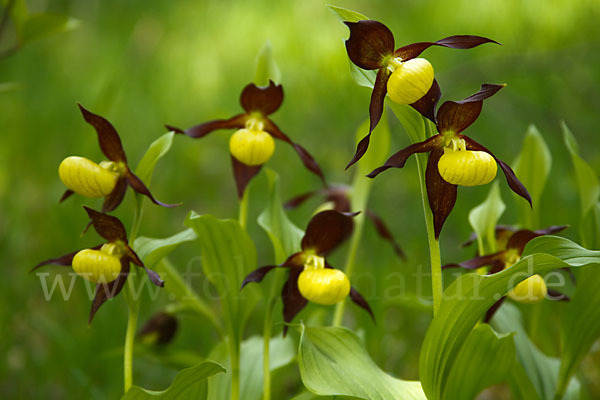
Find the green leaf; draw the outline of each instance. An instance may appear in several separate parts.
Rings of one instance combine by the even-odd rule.
[[[582,159],[579,155],[579,149],[576,140],[565,123],[563,121],[562,125],[564,142],[571,155],[572,162],[575,170],[577,183],[580,196],[581,206],[581,212],[582,218],[585,217],[592,208],[598,201],[600,197],[600,185],[596,174],[589,164]]]
[[[171,147],[175,133],[173,132],[169,132],[164,134],[153,142],[149,147],[136,168],[135,173],[141,180],[147,184],[151,181],[154,169],[158,160],[164,156],[168,152]]]
[[[267,177],[269,186],[269,197],[265,208],[258,218],[258,223],[265,231],[271,241],[274,251],[276,263],[282,263],[290,255],[296,252],[300,251],[300,243],[303,236],[304,232],[290,221],[285,212],[282,206],[279,190],[279,178],[277,173],[270,169],[265,169],[265,173]]]
[[[517,351],[518,362],[515,367],[509,381],[514,398],[528,400],[553,400],[557,384],[560,361],[541,352],[529,338],[523,324],[522,317],[517,307],[506,301],[495,315],[491,322],[493,326],[501,332],[514,332],[514,339]],[[579,381],[572,380],[569,391],[573,393],[579,390]]]
[[[19,40],[23,43],[28,43],[34,40],[42,38],[51,34],[69,30],[76,28],[79,23],[78,21],[67,16],[47,13],[31,14],[25,19],[21,26],[21,30]]]
[[[427,139],[426,128],[421,115],[415,110],[408,106],[395,103],[389,100],[387,104],[401,123],[405,130],[412,144],[423,141]]]
[[[357,22],[361,20],[368,20],[369,18],[364,15],[354,11],[344,8],[331,5],[327,5],[328,8],[333,11],[340,20],[342,22],[348,21],[349,22]]]
[[[515,344],[511,333],[503,334],[498,334],[487,324],[480,324],[471,332],[450,373],[448,384],[443,398],[452,400],[461,399],[474,399],[478,393],[487,387],[500,383],[506,380],[515,362]]]
[[[254,83],[258,86],[267,86],[270,79],[275,83],[281,82],[281,75],[280,70],[274,60],[270,41],[267,41],[260,50],[255,60],[255,74]]]
[[[351,396],[363,399],[376,400],[402,400],[407,399],[424,400],[425,396],[419,382],[413,381],[406,381],[395,378],[381,370],[371,358],[357,336],[348,329],[335,327],[317,328],[306,327],[302,326],[302,331],[298,355],[298,360],[302,382],[309,391],[318,395],[331,396]]]
[[[498,221],[505,210],[506,206],[501,197],[499,185],[495,181],[485,201],[471,210],[469,214],[469,221],[477,237],[478,246],[480,254],[490,254],[497,252],[496,245],[495,229]]]
[[[190,228],[166,238],[160,238],[138,237],[135,241],[133,247],[137,254],[143,261],[146,266],[150,268],[157,264],[162,259],[168,255],[173,251],[181,244],[185,242],[189,242],[197,239],[197,236],[193,229]]]
[[[531,196],[534,207],[533,209],[526,204],[520,202],[523,218],[523,227],[533,229],[537,227],[539,203],[552,165],[552,157],[547,145],[542,136],[534,125],[530,125],[523,141],[521,152],[514,163],[514,170],[516,174],[528,190]]]
[[[470,273],[460,277],[446,289],[440,309],[429,327],[422,347],[419,366],[423,389],[430,400],[442,398],[448,382],[448,377],[457,358],[467,338],[478,321],[493,304],[524,279],[535,274],[542,274],[558,268],[581,266],[600,263],[600,251],[587,250],[567,239],[553,236],[543,236],[533,240],[527,245],[520,261],[501,272],[487,276]]]
[[[241,347],[240,370],[240,398],[246,400],[260,400],[262,396],[263,384],[263,337],[259,336],[252,336],[242,342]],[[270,370],[273,371],[290,364],[295,358],[295,348],[293,340],[289,336],[285,338],[277,336],[270,339],[270,356],[269,360]],[[231,375],[227,374],[215,376],[209,379],[209,400],[218,400],[230,398]],[[225,342],[221,342],[211,351],[210,358],[218,361],[227,368],[229,363],[227,346]]]
[[[126,394],[121,398],[124,400],[144,400],[148,399],[175,400],[201,400],[207,398],[207,378],[226,371],[221,365],[211,361],[206,361],[196,366],[182,370],[176,376],[171,384],[165,391],[151,391],[135,386],[128,390]]]
[[[186,219],[185,224],[196,232],[198,240],[196,242],[199,246],[202,266],[204,273],[219,295],[223,309],[225,324],[231,340],[238,344],[248,315],[258,300],[258,294],[256,285],[251,285],[242,291],[240,289],[244,278],[257,267],[257,258],[255,246],[248,234],[240,226],[237,220],[220,220],[211,215],[199,215],[192,211]]]
[[[360,68],[353,63],[349,59],[350,72],[353,79],[359,86],[366,87],[371,89],[374,87],[374,83],[376,79],[377,72],[372,70],[365,70]]]

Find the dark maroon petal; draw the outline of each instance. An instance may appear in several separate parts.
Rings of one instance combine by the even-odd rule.
[[[275,138],[283,141],[291,145],[300,157],[305,167],[320,178],[324,186],[326,186],[325,178],[321,169],[319,165],[308,151],[304,148],[298,144],[294,142],[286,135],[281,131],[277,125],[270,120],[265,118],[263,121],[264,123],[264,129]]]
[[[242,284],[240,290],[244,288],[247,284],[251,282],[255,282],[258,283],[262,281],[267,274],[275,268],[278,267],[275,265],[267,265],[269,266],[264,266],[257,269],[253,271],[249,274],[247,275]]]
[[[522,254],[523,250],[528,242],[537,237],[542,236],[542,235],[530,230],[523,229],[514,233],[509,239],[507,243],[507,249],[512,249],[518,251],[519,254]]]
[[[325,201],[332,202],[334,206],[334,210],[345,213],[351,213],[351,203],[349,193],[350,188],[346,186],[335,186],[322,190],[325,195]]]
[[[441,97],[441,90],[435,78],[431,87],[427,93],[420,99],[416,102],[409,105],[412,107],[419,112],[419,113],[433,122],[436,123],[436,119],[435,112],[438,102]]]
[[[163,207],[171,208],[180,206],[182,203],[174,204],[170,204],[164,203],[155,199],[149,190],[143,182],[132,172],[128,168],[126,177],[127,181],[132,188],[138,193],[144,195],[150,199],[152,203],[159,205]]]
[[[123,287],[127,279],[129,272],[129,260],[125,258],[121,260],[121,271],[118,277],[112,282],[105,284],[97,284],[95,296],[93,300],[88,322],[90,325],[99,308],[108,300],[119,294]]]
[[[447,264],[441,267],[444,269],[451,268],[461,268],[469,270],[475,270],[481,267],[488,266],[494,266],[499,265],[504,266],[505,250],[491,254],[482,256],[478,256],[472,259],[456,264]]]
[[[549,300],[556,301],[564,301],[569,302],[571,299],[566,295],[560,292],[553,289],[547,289],[547,296],[546,296]]]
[[[385,66],[386,59],[394,52],[394,38],[392,32],[382,23],[372,20],[362,20],[357,22],[344,21],[350,30],[350,37],[345,42],[348,55],[351,61],[359,67],[368,70],[374,70]]]
[[[406,256],[401,248],[394,238],[391,232],[384,222],[382,218],[372,211],[367,208],[366,214],[375,226],[376,230],[380,237],[389,242],[393,247],[395,252],[401,259],[406,260]]]
[[[144,268],[149,278],[155,285],[160,287],[164,287],[164,282],[156,272],[146,267],[143,263],[139,257],[131,247],[127,246],[126,249],[127,252],[126,257],[128,257],[131,262],[140,267]]]
[[[67,199],[75,193],[73,191],[69,189],[64,192],[59,201],[59,203],[61,203]]]
[[[299,290],[297,281],[302,269],[298,268],[292,268],[290,270],[288,279],[282,288],[283,314],[284,322],[290,323],[293,319],[306,305],[308,301],[302,296]],[[288,327],[284,324],[283,331],[283,337],[287,334]]]
[[[514,172],[509,165],[499,159],[489,150],[474,140],[466,136],[462,135],[461,136],[465,141],[467,145],[467,149],[472,150],[483,151],[491,155],[495,160],[502,170],[506,178],[508,184],[512,191],[523,198],[528,201],[532,208],[532,201],[530,196],[527,190],[520,180],[516,176]]]
[[[246,114],[240,114],[228,119],[222,119],[209,121],[203,124],[197,125],[185,130],[170,125],[166,125],[166,128],[177,133],[186,135],[193,138],[201,138],[216,130],[223,129],[240,129],[245,127],[245,123],[248,117]]]
[[[444,102],[438,111],[437,116],[437,124],[439,133],[450,132],[460,133],[473,123],[478,117],[481,112],[484,100],[492,96],[506,85],[483,84],[478,92],[460,101],[448,101]]]
[[[443,137],[439,134],[431,137],[422,142],[415,143],[399,151],[390,157],[383,166],[377,168],[367,175],[369,178],[374,178],[382,172],[390,168],[403,168],[407,160],[412,154],[419,153],[431,152],[442,147],[443,143]]]
[[[296,196],[287,201],[284,205],[285,210],[286,209],[293,209],[301,205],[308,200],[316,195],[320,193],[320,191],[316,190],[318,191],[310,191]]]
[[[509,226],[503,225],[497,225],[495,228],[495,239],[499,239],[502,235],[510,233],[512,236],[512,234],[515,230],[515,229]],[[477,234],[474,232],[472,232],[467,241],[461,244],[461,247],[465,248],[466,247],[470,246],[473,242],[477,240]]]
[[[484,37],[468,35],[455,35],[433,42],[421,42],[412,44],[399,48],[394,52],[394,56],[399,57],[405,61],[419,56],[423,51],[432,46],[439,46],[457,49],[468,49],[473,48],[485,43],[494,43],[499,44],[498,42]]]
[[[47,265],[72,266],[72,261],[75,255],[82,250],[77,250],[77,251],[58,257],[46,260],[39,263],[34,267],[30,271],[30,273],[34,271],[43,266]]]
[[[249,166],[237,160],[235,157],[231,156],[234,178],[236,183],[238,198],[241,199],[250,180],[260,172],[262,165],[254,166]]]
[[[110,122],[104,118],[89,111],[80,104],[78,102],[78,105],[85,121],[94,127],[97,133],[100,147],[103,153],[109,160],[117,162],[127,162],[126,156],[124,152],[120,138],[116,130]]]
[[[247,113],[258,112],[263,116],[269,115],[276,111],[282,104],[284,96],[282,85],[279,85],[270,80],[268,86],[262,87],[257,86],[253,83],[247,85],[243,90],[240,97],[240,102],[243,108]]]
[[[543,235],[549,235],[560,232],[569,227],[567,226],[569,225],[562,225],[558,226],[551,226],[547,228],[541,229],[534,231],[536,234]]]
[[[122,201],[125,195],[128,184],[125,177],[120,177],[117,182],[114,189],[109,195],[105,197],[102,208],[102,213],[107,213],[112,211],[118,207]]]
[[[368,303],[367,302],[359,292],[352,287],[351,288],[349,295],[352,301],[360,307],[367,311],[370,315],[374,322],[375,322],[375,318],[373,313]]]
[[[431,153],[428,159],[426,171],[426,184],[429,203],[433,216],[435,238],[438,239],[445,221],[452,210],[456,201],[457,193],[457,186],[447,182],[440,176],[437,164],[443,152],[443,148],[438,148]]]
[[[165,345],[172,341],[178,329],[178,321],[174,316],[165,312],[160,312],[156,314],[149,320],[145,324],[138,335],[140,337],[156,334],[156,343],[160,345]]]
[[[88,207],[84,206],[84,208],[90,218],[95,229],[98,234],[109,242],[120,240],[127,243],[127,238],[126,231],[121,221],[117,218],[94,210]]]
[[[346,169],[347,169],[359,160],[367,151],[370,140],[370,136],[373,131],[379,122],[383,113],[385,96],[387,92],[387,84],[391,72],[386,68],[381,68],[378,72],[370,100],[369,111],[370,125],[368,134],[359,142],[354,156],[351,161],[347,164]]]
[[[489,323],[506,298],[505,296],[501,298],[490,307],[486,313],[484,320],[485,323]]]
[[[303,251],[312,250],[321,255],[327,254],[339,245],[350,236],[353,230],[353,223],[352,218],[349,214],[343,213],[333,210],[325,210],[313,216],[308,225],[304,237],[302,238],[301,247]]]

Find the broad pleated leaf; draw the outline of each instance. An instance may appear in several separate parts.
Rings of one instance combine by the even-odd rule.
[[[425,400],[426,398],[419,382],[397,379],[383,371],[371,358],[357,336],[348,329],[335,327],[317,328],[306,327],[302,326],[302,332],[298,354],[298,360],[301,378],[304,385],[310,392],[323,396],[349,396],[362,399],[375,400]]]
[[[162,238],[138,237],[133,244],[133,248],[141,259],[143,260],[146,266],[150,268],[157,264],[162,259],[167,256],[180,245],[185,242],[193,241],[197,239],[197,235],[193,229],[190,228],[168,237]]]
[[[496,181],[492,186],[488,195],[485,201],[470,211],[469,216],[469,222],[477,236],[478,248],[484,250],[483,254],[493,253],[501,249],[496,249],[496,226],[499,219],[507,207],[502,200],[498,183]]]
[[[134,385],[122,398],[122,400],[150,400],[154,399],[167,400],[203,400],[207,399],[207,378],[226,371],[224,367],[212,361],[206,361],[196,366],[182,370],[177,374],[169,387],[162,391],[151,391]]]

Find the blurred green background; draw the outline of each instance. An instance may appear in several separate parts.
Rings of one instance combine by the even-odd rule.
[[[34,41],[0,62],[0,83],[15,83],[0,93],[2,144],[0,148],[0,333],[0,397],[5,398],[117,398],[122,390],[122,351],[127,309],[121,297],[104,305],[90,328],[86,322],[90,305],[84,284],[78,279],[69,302],[57,296],[45,302],[39,278],[27,272],[39,261],[99,242],[95,232],[79,237],[86,220],[82,205],[101,206],[77,196],[59,206],[58,201],[64,189],[56,174],[59,162],[68,155],[82,155],[97,161],[102,159],[94,132],[81,118],[76,102],[109,119],[120,133],[131,165],[135,166],[150,143],[165,131],[163,123],[185,127],[210,119],[230,116],[240,111],[238,97],[242,87],[254,78],[253,63],[258,51],[268,39],[281,72],[286,99],[273,119],[287,134],[312,152],[331,182],[349,183],[352,171],[343,171],[354,151],[355,129],[366,119],[370,92],[352,82],[343,41],[349,33],[322,1],[121,1],[27,0],[30,12],[51,12],[78,19],[77,28]],[[341,0],[333,4],[352,9],[385,23],[394,32],[397,46],[418,41],[429,41],[455,34],[474,34],[490,37],[504,44],[463,51],[433,47],[424,54],[434,65],[445,99],[460,99],[476,91],[483,82],[508,84],[507,88],[486,103],[482,115],[468,133],[510,164],[516,156],[529,123],[536,125],[548,143],[554,159],[551,178],[539,207],[542,225],[571,223],[566,235],[577,240],[578,204],[570,161],[562,143],[560,120],[565,120],[581,144],[582,156],[596,168],[600,167],[597,126],[600,103],[600,3],[596,0],[423,1]],[[386,218],[409,258],[401,263],[387,244],[381,242],[369,224],[359,252],[356,283],[377,311],[377,326],[353,306],[349,306],[347,324],[364,331],[371,355],[384,369],[404,378],[417,379],[418,351],[430,317],[410,300],[382,302],[386,289],[399,284],[391,274],[401,272],[410,294],[418,288],[412,273],[421,265],[427,266],[428,256],[415,164],[411,161],[405,169],[384,173],[374,184],[370,206]],[[157,199],[185,204],[174,210],[147,205],[140,234],[159,237],[181,231],[183,219],[190,209],[224,218],[238,215],[227,145],[230,133],[218,132],[200,141],[177,136],[171,152],[159,163],[151,186]],[[457,247],[469,234],[468,211],[484,199],[489,187],[459,189],[459,200],[442,233],[442,256],[444,262],[463,260],[474,252]],[[279,172],[284,198],[318,187],[319,181],[305,170],[289,146],[278,142],[276,154],[267,166]],[[185,315],[171,351],[188,350],[203,358],[215,344],[215,335],[206,322]],[[154,389],[166,387],[181,364],[160,365],[157,355],[136,358],[134,383]],[[257,244],[260,265],[272,262],[271,246],[255,222],[267,184],[261,174],[253,187],[249,230]],[[275,377],[282,399],[300,389],[295,365]],[[501,222],[515,223],[519,201],[502,182],[503,197],[509,207]],[[409,140],[390,113],[394,149],[406,146]],[[304,227],[318,200],[290,214],[299,227]],[[331,309],[311,305],[301,318],[330,320]],[[129,227],[134,200],[130,191],[117,213]],[[142,321],[168,301],[164,295],[155,302],[142,301]],[[173,257],[181,268],[195,255],[194,246],[184,246]],[[10,23],[1,37],[0,50],[9,49],[15,40]],[[248,334],[261,333],[260,307],[248,326]],[[589,390],[596,391],[598,368],[587,368]],[[548,354],[558,355],[559,346],[539,343]],[[548,319],[562,306],[543,304]],[[344,248],[331,259],[338,267],[343,266]],[[60,267],[49,267],[43,272],[61,273]]]

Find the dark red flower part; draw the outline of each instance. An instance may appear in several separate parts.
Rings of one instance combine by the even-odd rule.
[[[360,68],[367,70],[378,70],[377,75],[370,101],[369,111],[370,119],[369,133],[359,142],[354,156],[345,168],[348,168],[358,161],[364,154],[368,147],[371,134],[377,125],[382,115],[384,102],[387,91],[387,83],[391,74],[388,64],[392,58],[399,58],[404,62],[418,57],[423,51],[432,46],[438,46],[459,49],[470,49],[486,43],[499,43],[493,40],[479,36],[465,35],[455,35],[433,42],[421,42],[408,45],[394,50],[395,44],[392,32],[382,23],[372,20],[362,20],[357,22],[344,22],[350,28],[350,36],[345,43],[348,56],[353,63]],[[435,78],[429,91],[420,99],[409,105],[425,117],[436,123],[435,108],[441,96],[441,91]]]
[[[98,309],[108,300],[119,294],[122,289],[130,271],[130,262],[140,267],[144,268],[151,281],[159,287],[163,287],[164,283],[156,272],[146,267],[132,248],[129,246],[125,229],[121,221],[117,218],[94,210],[84,206],[86,212],[90,218],[90,222],[98,234],[108,242],[116,245],[123,249],[123,251],[119,258],[121,263],[121,269],[117,278],[111,282],[105,283],[97,283],[89,319],[90,324]],[[52,265],[71,266],[73,259],[80,250],[59,257],[46,260],[41,262],[34,267],[30,272],[32,272],[45,265]],[[99,250],[104,246],[101,244],[90,248],[93,250]]]
[[[282,85],[269,81],[269,86],[259,87],[252,83],[247,85],[242,91],[240,98],[240,103],[245,112],[228,119],[221,119],[206,122],[184,130],[170,125],[166,125],[167,129],[194,138],[201,138],[216,130],[225,129],[241,129],[246,128],[248,123],[258,121],[263,125],[262,129],[274,138],[288,143],[296,152],[307,169],[319,177],[324,184],[324,176],[319,166],[310,153],[304,148],[290,139],[268,116],[277,111],[283,102],[284,94]],[[233,173],[239,199],[243,196],[246,187],[250,181],[260,170],[262,165],[248,165],[232,156]]]
[[[142,328],[137,337],[143,338],[152,335],[156,335],[155,343],[162,346],[171,342],[177,333],[178,327],[178,322],[176,317],[164,311],[156,314],[150,318]]]
[[[128,185],[130,185],[136,192],[146,196],[155,204],[165,207],[176,207],[181,204],[169,204],[161,202],[155,199],[145,185],[129,168],[127,164],[127,158],[122,146],[120,138],[116,130],[112,124],[102,116],[93,113],[88,110],[78,103],[78,106],[83,116],[84,120],[96,130],[100,147],[103,154],[111,161],[123,166],[123,169],[112,192],[105,197],[102,208],[103,213],[110,212],[117,208],[123,199]],[[71,190],[66,190],[59,201],[62,202],[71,196],[74,192]]]
[[[305,307],[308,302],[302,295],[298,286],[298,280],[304,269],[307,258],[316,256],[321,257],[330,252],[350,236],[353,228],[351,219],[359,213],[346,213],[328,209],[317,214],[310,220],[301,244],[302,251],[291,255],[285,262],[279,265],[273,265],[263,266],[248,274],[241,285],[241,289],[251,282],[260,283],[268,273],[277,268],[289,268],[288,278],[282,288],[281,296],[283,303],[283,318],[285,323],[290,323],[297,314]],[[369,305],[355,289],[351,288],[349,295],[353,302],[373,315]],[[326,261],[322,259],[324,268],[333,269]],[[284,325],[283,333],[285,337],[288,328]]]
[[[506,85],[483,84],[478,92],[460,101],[447,101],[442,104],[437,112],[436,125],[438,133],[421,142],[415,143],[399,151],[390,157],[381,167],[377,168],[366,176],[374,178],[382,172],[390,168],[402,168],[411,155],[417,153],[429,153],[426,175],[426,182],[429,205],[433,214],[435,234],[436,239],[439,238],[444,222],[452,210],[456,201],[457,191],[457,185],[446,182],[439,173],[438,163],[444,152],[444,147],[448,145],[448,137],[464,141],[466,150],[481,151],[488,153],[500,167],[506,177],[509,187],[518,195],[522,197],[531,204],[531,199],[527,190],[517,177],[512,169],[485,147],[469,137],[461,133],[477,119],[481,112],[484,100],[492,96]]]

